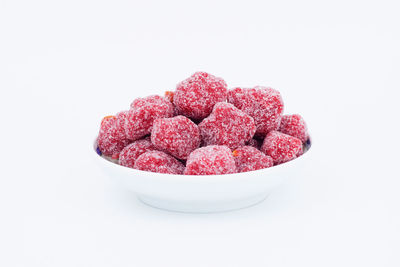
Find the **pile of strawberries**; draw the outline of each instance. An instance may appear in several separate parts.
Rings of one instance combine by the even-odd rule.
[[[300,115],[283,115],[284,105],[279,91],[266,87],[242,88],[238,87],[228,90],[225,80],[204,72],[197,72],[177,85],[176,90],[166,92],[164,97],[156,95],[135,99],[132,103],[129,110],[120,112],[114,116],[107,116],[102,120],[97,141],[97,153],[118,161],[120,165],[140,170],[160,173],[194,175],[216,175],[250,171],[266,168],[292,160],[303,154],[305,145],[309,140],[306,124]]]

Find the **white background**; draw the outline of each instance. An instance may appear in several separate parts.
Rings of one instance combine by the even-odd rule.
[[[397,1],[164,1],[10,1],[0,0],[0,107],[1,111],[0,228],[0,266],[98,266],[245,267],[274,266],[400,266],[400,177],[399,173],[400,7]],[[133,98],[175,89],[175,84],[200,69],[224,78],[230,86],[271,85],[282,92],[287,113],[301,113],[308,123],[314,143],[310,165],[258,206],[234,212],[197,215],[166,212],[145,206],[132,195],[110,182],[91,159],[91,146],[102,117],[127,108]]]

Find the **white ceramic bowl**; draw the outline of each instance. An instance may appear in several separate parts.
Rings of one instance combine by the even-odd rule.
[[[248,207],[261,202],[269,195],[272,190],[283,182],[286,177],[298,175],[305,161],[309,158],[311,143],[309,142],[307,148],[307,152],[297,159],[270,168],[254,171],[234,174],[202,176],[162,174],[137,170],[119,165],[100,156],[96,152],[96,140],[94,146],[94,151],[95,159],[109,177],[119,183],[127,189],[137,194],[138,198],[143,202],[151,206],[166,210],[183,212],[204,213],[225,211],[238,209]]]

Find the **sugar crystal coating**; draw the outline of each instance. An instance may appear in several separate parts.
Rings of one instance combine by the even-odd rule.
[[[137,140],[150,133],[155,119],[160,118],[172,117],[174,112],[174,107],[169,101],[162,97],[157,95],[153,95],[145,98],[139,98],[133,101],[131,105],[131,109],[127,113],[125,121],[125,132],[128,139],[133,140]]]
[[[225,101],[227,97],[227,85],[223,79],[204,72],[196,72],[190,77],[178,84],[173,97],[173,101],[178,110],[179,114],[189,117],[196,120],[200,120],[208,116],[217,102]]]
[[[98,147],[102,154],[106,156],[110,156],[111,157],[117,155],[130,141],[125,137],[125,133],[124,129],[119,122],[125,116],[125,112],[121,112],[114,116],[107,116],[102,120],[97,141]]]
[[[294,159],[302,154],[303,148],[301,140],[295,137],[276,131],[271,131],[266,137],[261,148],[261,151],[273,158],[274,164],[280,164]]]
[[[166,99],[164,97],[157,95],[152,95],[145,97],[141,98],[137,98],[131,103],[130,108],[132,109],[136,109],[144,107],[150,105],[164,103]]]
[[[237,172],[234,158],[230,149],[226,146],[218,146],[212,145],[210,146],[202,147],[195,150],[190,154],[188,158],[186,163],[186,167],[184,173],[186,175],[217,175],[235,173]]]
[[[149,139],[150,138],[147,138],[143,139],[137,140],[130,144],[125,147],[120,153],[119,159],[119,163],[120,165],[132,168],[134,167],[134,164],[137,158],[144,153],[149,151],[156,150],[156,149]]]
[[[118,113],[117,112],[115,124],[116,129],[118,129],[118,133],[121,139],[128,139],[126,136],[126,132],[125,127],[126,119],[128,115],[129,111],[122,111]]]
[[[234,157],[238,172],[244,172],[262,169],[264,168],[268,168],[273,166],[273,159],[257,149],[257,148],[250,146],[243,146],[236,149],[232,152]]]
[[[283,112],[283,101],[279,91],[266,87],[257,86],[253,88],[240,88],[240,87],[229,90],[228,95],[228,102],[231,103],[254,119],[257,127],[256,134],[258,136],[265,136],[269,131],[278,130]]]
[[[136,160],[134,166],[135,169],[152,172],[171,174],[183,174],[185,167],[182,163],[173,157],[163,152],[159,151],[148,151],[139,156]]]
[[[199,129],[197,125],[189,119],[183,116],[178,116],[171,118],[155,119],[151,134],[151,140],[155,147],[160,150],[167,152],[172,155],[179,159],[186,159],[192,151],[199,147],[201,141],[200,136]]]
[[[205,145],[225,145],[232,149],[242,146],[253,137],[256,130],[254,119],[231,104],[224,102],[219,102],[214,107],[212,113],[199,124],[200,134]]]
[[[304,120],[301,116],[297,114],[292,114],[294,115],[286,115],[282,116],[281,122],[279,130],[281,132],[298,138],[304,143],[306,142],[309,137],[309,136],[306,124]]]

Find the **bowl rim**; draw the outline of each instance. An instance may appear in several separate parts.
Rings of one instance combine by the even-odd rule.
[[[133,175],[145,176],[155,178],[169,179],[185,181],[191,180],[190,181],[214,182],[219,180],[226,181],[228,177],[231,180],[242,180],[249,179],[249,176],[253,176],[257,173],[261,174],[265,174],[268,172],[275,172],[288,167],[298,164],[306,159],[310,156],[310,151],[313,144],[311,137],[309,139],[310,144],[306,152],[299,157],[290,161],[274,166],[267,168],[251,171],[239,173],[226,174],[214,175],[194,175],[172,174],[159,173],[139,170],[120,165],[109,160],[105,158],[97,153],[97,136],[93,142],[91,150],[94,152],[94,156],[98,162],[100,162],[104,165],[111,167],[116,168],[124,172],[129,172]]]

